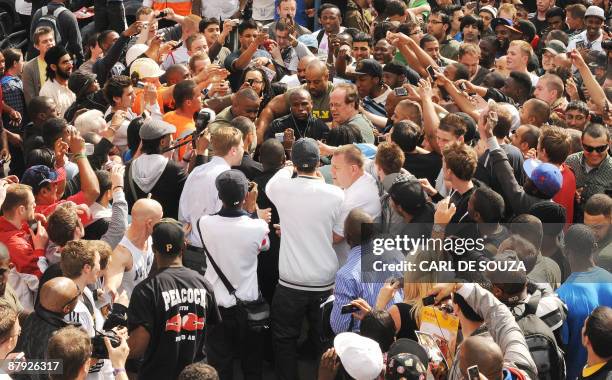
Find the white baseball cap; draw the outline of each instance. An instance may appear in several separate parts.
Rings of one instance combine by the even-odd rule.
[[[144,44],[135,44],[129,48],[126,54],[126,62],[128,66],[136,59],[146,52],[149,49],[148,45]]]
[[[487,5],[480,8],[479,12],[485,11],[488,12],[495,18],[497,17],[497,9],[491,6]]]
[[[585,15],[585,19],[588,17],[596,17],[601,19],[604,21],[606,20],[604,10],[598,6],[592,5],[587,8]]]
[[[383,355],[379,345],[376,341],[362,336],[352,332],[345,332],[337,335],[334,340],[334,348],[341,361],[344,368],[351,377],[357,380],[374,380],[380,375],[383,368]]]
[[[166,72],[162,70],[156,62],[150,58],[140,58],[135,60],[132,64],[130,68],[130,76],[134,73],[138,73],[140,79],[145,78],[158,78]]]

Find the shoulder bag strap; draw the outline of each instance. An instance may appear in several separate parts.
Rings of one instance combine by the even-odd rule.
[[[134,164],[133,160],[130,164],[128,171],[128,181],[134,203],[139,199],[136,192],[135,185],[132,174],[132,169]]]
[[[196,222],[196,226],[202,245],[202,247],[206,255],[219,277],[230,294],[235,296],[236,289],[232,285],[224,274],[220,269],[210,254],[203,240],[199,220]]]

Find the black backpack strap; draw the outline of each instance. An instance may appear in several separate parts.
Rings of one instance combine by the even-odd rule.
[[[220,269],[210,254],[203,240],[199,220],[196,222],[196,226],[202,245],[202,247],[208,259],[217,273],[219,277],[228,291],[230,295],[235,295],[236,289],[232,285],[224,274]]]
[[[320,45],[325,33],[325,30],[323,29],[321,29],[317,35],[317,41],[318,45]]]
[[[541,293],[538,291],[531,295],[529,300],[526,304],[525,307],[525,311],[523,315],[523,317],[531,314],[535,315],[538,307],[539,302],[541,298]]]

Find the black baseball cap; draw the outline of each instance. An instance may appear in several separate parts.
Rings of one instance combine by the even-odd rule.
[[[360,75],[368,75],[374,77],[383,78],[383,68],[381,64],[377,61],[373,59],[362,59],[357,65],[355,70],[355,74]]]
[[[219,198],[225,205],[237,206],[245,199],[248,189],[248,181],[245,175],[240,170],[232,169],[219,174],[216,179],[215,184],[218,191]]]
[[[404,353],[408,353],[416,356],[427,369],[429,362],[429,358],[427,352],[424,347],[417,342],[413,340],[405,338],[398,339],[391,345],[387,354],[388,357],[393,357],[400,354]]]
[[[294,165],[301,170],[310,172],[315,170],[320,160],[320,151],[317,142],[311,138],[303,138],[296,141],[293,146],[291,158]]]
[[[176,220],[171,218],[164,218],[154,225],[153,230],[151,235],[153,244],[152,245],[153,250],[157,253],[173,256],[177,255],[182,252],[185,246],[185,234],[182,224]]]
[[[410,214],[413,214],[419,211],[427,202],[427,198],[421,185],[417,179],[413,177],[409,177],[404,175],[399,175],[390,188],[388,192],[393,201],[405,211]]]

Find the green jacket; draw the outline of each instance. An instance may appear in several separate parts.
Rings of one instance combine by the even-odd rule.
[[[372,22],[372,16],[369,10],[365,10],[358,6],[353,0],[349,0],[347,4],[347,8],[346,13],[344,17],[344,26],[357,29],[367,34],[370,34],[370,26]]]

